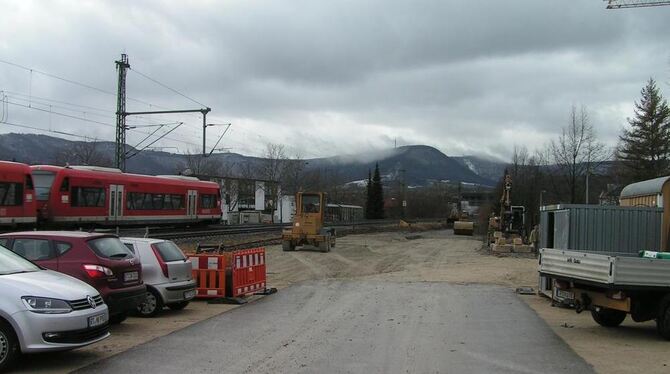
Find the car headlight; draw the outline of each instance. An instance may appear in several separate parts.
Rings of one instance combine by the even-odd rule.
[[[62,300],[42,297],[25,296],[21,298],[30,311],[37,313],[50,314],[57,314],[68,313],[72,311],[71,307],[66,301]]]

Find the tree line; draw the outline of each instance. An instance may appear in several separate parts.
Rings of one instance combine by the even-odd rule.
[[[507,168],[513,180],[512,197],[513,205],[524,205],[531,214],[531,225],[538,222],[538,206],[557,203],[598,204],[601,197],[604,203],[615,203],[620,189],[629,183],[670,175],[670,108],[653,79],[649,79],[641,91],[641,98],[634,103],[634,116],[627,119],[629,126],[621,131],[616,147],[608,147],[599,140],[586,106],[571,107],[567,124],[562,128],[559,136],[531,154],[525,146],[514,147],[511,165]],[[499,198],[502,192],[502,181],[495,190],[494,197]],[[494,200],[493,210],[499,209],[499,204]]]

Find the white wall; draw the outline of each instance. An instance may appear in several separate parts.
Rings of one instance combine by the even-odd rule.
[[[262,181],[256,181],[255,184],[255,210],[257,210],[261,211],[265,209],[265,183]]]

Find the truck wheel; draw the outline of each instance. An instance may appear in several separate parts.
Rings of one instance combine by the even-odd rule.
[[[657,330],[660,335],[666,340],[670,340],[670,298],[667,296],[661,300],[659,311],[659,314],[656,320]]]
[[[592,316],[595,321],[600,325],[606,327],[617,327],[623,322],[626,317],[626,312],[621,311],[613,309],[603,308],[599,308],[599,310],[593,309],[591,311]]]
[[[285,251],[293,251],[295,248],[291,241],[282,241],[282,250]]]
[[[17,338],[12,327],[6,322],[0,320],[0,372],[3,372],[10,368],[13,364],[20,352]]]
[[[325,242],[321,243],[321,252],[325,253],[330,252],[331,248],[330,238],[329,240],[328,238]]]

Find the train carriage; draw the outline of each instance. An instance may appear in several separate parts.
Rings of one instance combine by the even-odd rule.
[[[33,224],[36,222],[36,203],[30,167],[26,164],[4,161],[0,161],[0,226],[4,227]]]
[[[32,169],[40,202],[40,219],[51,223],[64,225],[83,224],[96,224],[106,226],[129,225],[200,223],[219,222],[221,216],[219,187],[216,183],[201,181],[196,178],[179,176],[150,176],[124,173],[117,169],[97,167],[79,166],[58,167],[52,166],[33,166]]]

